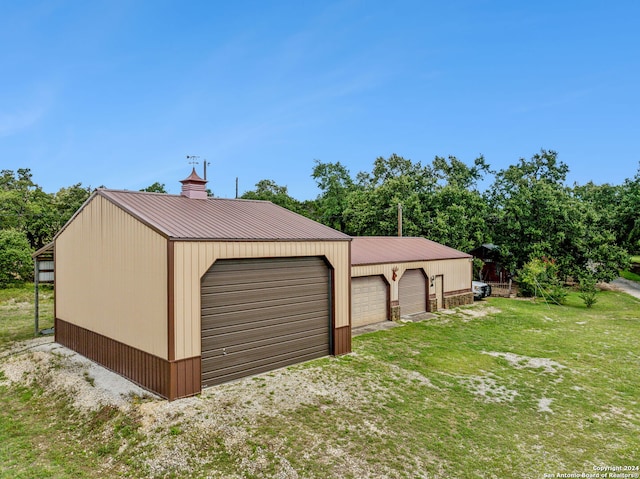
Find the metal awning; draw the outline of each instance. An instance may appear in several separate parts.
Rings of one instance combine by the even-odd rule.
[[[42,330],[39,329],[39,283],[49,283],[53,284],[55,281],[55,269],[54,244],[52,241],[32,254],[34,261],[34,293],[35,297],[34,330],[36,336],[43,334],[49,334],[53,333],[53,328]]]

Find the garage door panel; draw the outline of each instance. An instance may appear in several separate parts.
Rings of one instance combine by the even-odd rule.
[[[261,283],[267,273],[273,281],[285,281],[289,279],[321,278],[323,275],[322,271],[317,268],[317,263],[310,262],[299,264],[294,264],[281,261],[277,266],[263,263],[262,260],[257,261],[249,260],[242,260],[234,261],[224,260],[216,263],[215,268],[222,276],[214,278],[210,278],[210,285],[242,284],[255,282]]]
[[[209,350],[203,354],[203,360],[216,358],[229,364],[230,365],[239,364],[245,361],[254,361],[259,357],[269,360],[269,358],[277,356],[289,350],[294,351],[298,351],[307,349],[324,350],[328,346],[328,342],[325,342],[326,335],[326,331],[317,329],[312,331],[283,334],[276,343],[273,337],[262,337],[253,335],[249,335],[245,341],[239,341],[238,338],[229,338],[229,343],[224,346],[216,344]],[[235,339],[235,344],[230,343]]]
[[[216,308],[209,308],[203,309],[203,313],[207,314],[207,318],[203,318],[202,327],[204,329],[234,325],[240,325],[262,320],[277,319],[281,321],[294,320],[302,315],[312,314],[326,316],[326,305],[328,301],[328,296],[323,299],[303,302],[294,304],[281,304],[260,306],[260,303],[252,303],[249,305],[243,305],[223,306]]]
[[[226,277],[224,282],[217,284],[208,281],[206,286],[203,285],[202,293],[206,294],[227,293],[237,291],[239,285],[254,285],[258,288],[261,287],[268,290],[274,288],[283,288],[301,286],[310,286],[322,281],[325,277],[321,276],[310,276],[294,277],[288,276],[280,278],[274,278],[271,272],[269,274],[269,284],[264,283],[264,276],[260,279],[263,281],[250,280],[250,278],[234,278]],[[222,279],[217,278],[219,282]]]
[[[321,323],[321,318],[325,317],[324,312],[317,311],[301,314],[294,314],[290,316],[269,318],[262,319],[258,321],[254,321],[249,318],[245,317],[236,318],[238,321],[223,323],[214,323],[210,320],[202,329],[202,335],[203,341],[210,336],[215,336],[218,334],[226,334],[239,328],[248,329],[262,327],[276,326],[282,323],[290,323],[294,320],[294,324],[289,327],[294,330],[296,324],[300,322],[309,320]]]
[[[203,278],[201,291],[202,347],[202,376],[203,386],[221,383],[229,380],[330,354],[329,273],[327,265],[320,257],[304,258],[283,258],[232,260],[221,260],[215,263]]]
[[[414,314],[426,311],[427,306],[426,291],[426,279],[422,271],[418,269],[413,269],[405,271],[399,282],[399,302],[402,315]]]
[[[229,366],[223,362],[216,362],[215,360],[203,361],[203,370],[211,371],[203,374],[203,386],[219,384],[244,377],[265,372],[321,357],[323,353],[314,348],[303,351],[298,351],[285,353],[271,358],[267,361],[259,359],[234,366]]]
[[[291,304],[293,299],[304,297],[311,301],[321,300],[326,300],[328,296],[327,291],[311,291],[310,288],[304,285],[294,285],[294,286],[279,288],[264,288],[252,290],[251,296],[248,296],[246,290],[223,293],[225,297],[224,302],[224,306],[233,306],[237,305],[241,307],[253,304],[267,302],[271,305],[284,304]],[[211,294],[203,297],[202,307],[214,309],[220,306],[220,298],[216,294]],[[248,306],[243,309],[252,309]],[[210,312],[215,314],[215,310]]]
[[[240,330],[235,326],[222,327],[203,332],[202,344],[204,349],[229,347],[240,344],[246,344],[248,349],[250,347],[249,343],[260,340],[271,340],[279,338],[283,340],[287,337],[297,335],[313,334],[314,331],[322,331],[326,336],[326,327],[318,328],[319,318],[317,315],[316,317],[307,318],[285,323],[273,321],[262,323],[250,323],[245,327]]]
[[[389,288],[387,284],[381,276],[368,276],[352,278],[352,325],[356,327],[383,321],[388,320],[388,308]]]

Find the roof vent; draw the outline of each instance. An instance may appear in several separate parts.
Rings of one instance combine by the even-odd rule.
[[[181,195],[189,198],[196,199],[207,199],[207,192],[205,188],[207,181],[198,176],[198,175],[193,167],[192,173],[185,179],[180,181],[182,184],[182,188]]]

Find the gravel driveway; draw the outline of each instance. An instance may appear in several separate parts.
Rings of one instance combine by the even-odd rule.
[[[610,283],[615,286],[621,290],[635,297],[640,299],[640,283],[639,283],[622,278],[618,278]]]

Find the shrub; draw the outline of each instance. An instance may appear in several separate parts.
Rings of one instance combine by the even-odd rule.
[[[524,265],[518,273],[518,279],[519,295],[527,297],[542,297],[545,301],[563,305],[568,294],[558,278],[558,268],[554,261],[544,257],[542,258],[534,258]]]
[[[580,279],[579,296],[583,301],[587,308],[591,308],[597,301],[596,294],[597,296],[596,282],[594,278],[586,277]]]
[[[14,229],[0,230],[0,288],[5,288],[11,285],[19,284],[31,279],[33,276],[33,261],[31,257],[31,249],[27,238],[25,234]]]

